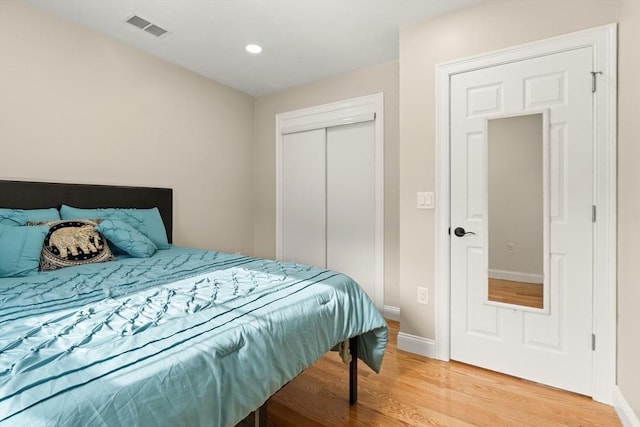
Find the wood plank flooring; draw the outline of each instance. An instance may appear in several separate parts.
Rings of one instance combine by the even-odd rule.
[[[275,427],[356,426],[620,426],[619,421],[612,407],[597,403],[587,397],[547,387],[534,383],[456,362],[441,362],[397,350],[396,341],[399,326],[397,322],[390,322],[390,341],[379,376],[360,362],[358,403],[351,408],[348,403],[348,370],[335,353],[328,353],[270,399],[268,409],[268,426]],[[240,425],[251,425],[249,418]]]
[[[501,302],[537,308],[543,308],[543,286],[539,284],[524,283],[500,279],[489,278],[489,301]]]

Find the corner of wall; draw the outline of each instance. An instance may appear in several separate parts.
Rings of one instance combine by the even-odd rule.
[[[617,386],[614,386],[613,393],[613,405],[616,412],[621,422],[624,427],[640,427],[640,420],[633,410],[630,405],[622,394],[620,390]]]

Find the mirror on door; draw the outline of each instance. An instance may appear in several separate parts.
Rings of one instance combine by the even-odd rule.
[[[492,302],[543,309],[546,289],[545,270],[545,224],[544,217],[545,177],[544,114],[531,114],[491,119],[487,120],[488,224],[488,300]]]

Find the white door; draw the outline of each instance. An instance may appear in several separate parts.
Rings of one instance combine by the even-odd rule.
[[[591,81],[592,51],[589,47],[454,75],[451,80],[451,358],[456,360],[587,395],[592,395],[592,269],[593,227],[592,219],[593,191],[593,141]],[[489,162],[487,132],[494,118],[509,116],[521,116],[540,112],[543,124],[539,161],[532,155],[530,162],[538,161],[543,169],[540,194],[524,185],[525,168],[514,163],[514,178],[507,183],[521,189],[526,197],[508,202],[502,209],[513,215],[532,200],[541,199],[542,212],[538,225],[544,242],[542,246],[543,304],[540,309],[488,300],[489,244],[489,172],[494,172],[497,164]],[[515,222],[505,229],[515,240],[529,230]],[[519,246],[508,242],[508,252],[518,252]],[[473,234],[457,235],[453,231],[459,227]],[[515,135],[510,142],[516,146],[522,139]],[[508,215],[502,223],[510,223]]]
[[[326,177],[325,173],[326,167],[325,157],[326,149],[326,130],[323,128],[288,134],[282,136],[282,195],[281,199],[282,207],[282,260],[321,267],[326,267]]]
[[[282,238],[281,259],[339,271],[353,278],[375,302],[376,296],[376,167],[375,122],[371,115],[371,119],[350,124],[285,134],[282,138],[281,192]]]
[[[354,279],[373,300],[375,296],[375,240],[376,234],[375,211],[375,179],[374,120],[352,124],[327,128],[327,206],[326,210],[327,220],[327,268],[345,273]]]

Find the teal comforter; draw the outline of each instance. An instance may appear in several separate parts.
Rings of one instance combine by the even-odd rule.
[[[0,426],[230,426],[238,422],[340,341],[359,335],[359,356],[373,371],[379,371],[387,339],[386,323],[358,285],[343,274],[311,267],[215,252],[173,247],[147,259],[125,258],[113,262],[68,268],[24,278],[0,279]]]

